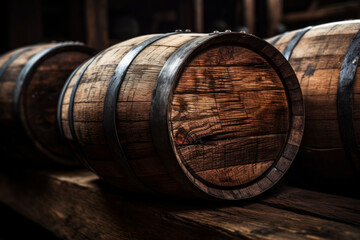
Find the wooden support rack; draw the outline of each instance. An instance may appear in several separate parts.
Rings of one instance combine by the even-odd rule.
[[[179,200],[149,197],[122,192],[107,185],[91,173],[85,170],[79,170],[67,172],[52,171],[16,170],[8,170],[0,173],[0,201],[6,204],[18,212],[52,232],[59,237],[65,239],[221,239],[360,239],[360,200],[352,199],[284,186],[280,186],[266,194],[254,199],[246,201],[221,203],[205,203],[201,201]]]

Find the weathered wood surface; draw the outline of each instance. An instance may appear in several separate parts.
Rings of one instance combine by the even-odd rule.
[[[285,88],[275,70],[266,60],[255,52],[239,46],[228,45],[207,50],[196,56],[185,68],[174,91],[169,118],[172,136],[177,154],[187,167],[203,180],[218,186],[235,187],[253,181],[266,172],[277,159],[283,149],[290,124],[288,103]]]
[[[253,197],[274,185],[287,170],[295,156],[300,144],[303,131],[304,115],[301,92],[293,70],[280,53],[269,44],[251,35],[227,32],[215,34],[180,33],[169,35],[147,35],[128,40],[108,48],[78,69],[69,80],[61,105],[61,118],[64,135],[79,153],[85,165],[107,181],[121,188],[135,191],[152,190],[156,193],[194,197],[214,197],[230,199],[241,199]],[[112,94],[117,85],[120,91]],[[122,65],[124,61],[129,63],[126,68]],[[141,51],[134,55],[139,46]]]
[[[296,176],[304,182],[308,179],[310,185],[322,182],[332,188],[337,184],[341,188],[348,187],[350,191],[358,191],[353,189],[352,183],[358,181],[360,176],[360,161],[359,154],[343,150],[347,148],[341,128],[349,128],[351,124],[344,124],[340,121],[337,100],[339,99],[338,88],[340,71],[342,67],[344,58],[352,41],[360,29],[360,20],[352,20],[315,26],[306,32],[295,46],[290,56],[289,60],[296,73],[300,83],[305,105],[306,117],[304,136],[299,154],[299,160],[296,167],[302,175]],[[347,137],[358,143],[360,142],[360,96],[360,68],[357,64],[357,70],[353,80],[352,95],[346,96],[347,99],[352,99],[352,118],[348,118],[354,124],[353,137],[347,133]],[[271,42],[277,39],[275,45],[282,53],[299,30],[286,33],[279,38],[275,37],[267,41]],[[357,57],[353,56],[352,62],[356,63]],[[359,146],[355,146],[355,150],[359,151]],[[348,78],[352,78],[348,73]],[[340,109],[346,107],[342,105]]]
[[[14,118],[13,109],[14,87],[19,73],[32,56],[44,49],[56,45],[54,44],[43,44],[29,49],[26,47],[13,50],[1,56],[0,61],[0,65],[3,67],[16,53],[21,55],[11,63],[3,72],[2,76],[0,76],[0,117],[1,143],[0,147],[2,154],[7,155],[11,158],[14,154],[17,158],[21,158],[21,152],[29,158],[32,156],[35,160],[42,156],[38,152],[34,151],[34,147],[30,142],[23,129],[16,126],[19,122],[19,119]]]
[[[170,199],[162,199],[130,194],[107,186],[93,174],[85,170],[80,170],[67,172],[53,171],[38,171],[11,169],[0,173],[0,201],[8,205],[20,213],[41,225],[61,238],[74,240],[81,239],[219,239],[360,239],[360,200],[357,200],[282,186],[254,200],[229,204],[217,203],[193,202]]]
[[[61,137],[59,132],[56,118],[58,98],[64,84],[71,73],[74,69],[93,54],[94,50],[78,43],[69,42],[63,43],[40,44],[29,46],[9,52],[0,57],[0,67],[1,71],[0,82],[0,117],[1,143],[2,154],[6,154],[10,157],[20,153],[28,159],[34,155],[33,159],[39,159],[43,155],[62,163],[72,164],[76,161],[70,161],[72,153],[68,145]]]

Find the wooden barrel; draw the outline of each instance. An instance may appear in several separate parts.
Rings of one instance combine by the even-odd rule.
[[[296,154],[302,137],[304,118],[302,97],[297,79],[291,67],[279,52],[267,42],[248,34],[227,32],[223,33],[201,34],[175,32],[142,36],[122,42],[103,51],[74,71],[64,88],[58,115],[62,124],[61,131],[83,157],[82,162],[108,182],[127,190],[142,192],[159,193],[178,196],[229,199],[243,199],[255,196],[265,191],[275,184],[287,170]]]
[[[61,163],[70,164],[74,163],[74,158],[72,158],[71,149],[66,141],[62,139],[58,129],[57,118],[56,116],[58,99],[62,88],[72,71],[84,61],[94,55],[94,51],[80,43],[72,42],[67,42],[63,43],[54,43],[33,45],[14,50],[5,54],[0,57],[0,120],[2,155],[8,158],[19,158],[23,157],[27,160],[31,159],[44,159],[49,157]]]
[[[360,137],[360,70],[358,64],[360,53],[360,20],[331,23],[285,33],[267,40],[279,49],[290,62],[295,71],[300,82],[305,104],[306,114],[306,120],[304,136],[298,160],[294,169],[294,176],[304,183],[308,182],[313,186],[322,186],[326,185],[333,189],[337,186],[342,188],[347,187],[350,182],[359,183],[360,161],[359,147]]]

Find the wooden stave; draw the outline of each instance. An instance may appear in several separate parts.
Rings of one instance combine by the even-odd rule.
[[[138,185],[132,185],[126,182],[126,179],[121,177],[123,174],[119,168],[119,164],[117,160],[112,160],[104,162],[100,162],[93,159],[87,153],[87,156],[83,156],[82,162],[86,162],[86,165],[92,170],[108,182],[123,189],[133,191],[139,191],[137,189]],[[116,45],[105,50],[102,55],[105,55],[112,51],[112,48],[119,46],[119,47],[126,46],[125,52],[121,52],[121,56],[117,60],[119,63],[124,55],[134,47],[142,42],[147,39],[158,35],[146,35],[123,42]],[[73,121],[69,121],[65,122],[68,117],[66,107],[66,92],[65,95],[65,101],[63,101],[63,109],[65,109],[62,113],[63,124],[65,128],[64,132],[67,139],[73,141],[72,137],[70,133],[70,127],[65,127]],[[167,181],[171,185],[174,185],[172,179],[167,176],[159,175],[160,179]],[[102,158],[112,159],[112,155],[108,154]],[[101,151],[106,152],[112,152],[106,147]],[[72,91],[73,83],[70,83],[68,89]],[[101,111],[100,115],[102,120],[103,113]],[[86,148],[85,152],[89,152],[89,148]],[[100,62],[102,56],[98,56]],[[102,102],[105,97],[105,94],[101,100]],[[167,188],[171,190],[171,186]],[[113,69],[114,71],[116,66],[114,66]],[[135,44],[131,43],[135,41]],[[84,146],[81,147],[84,149]],[[82,151],[84,155],[84,151]]]
[[[252,40],[248,45],[262,53],[273,65],[280,69],[276,69],[282,77],[281,79],[286,86],[288,98],[291,106],[292,113],[297,114],[296,119],[292,118],[290,132],[287,142],[291,139],[297,145],[292,145],[283,149],[282,153],[290,154],[288,161],[284,156],[278,159],[279,161],[264,174],[262,183],[254,183],[251,187],[246,189],[242,194],[236,193],[234,189],[220,190],[212,188],[208,189],[203,185],[199,184],[197,180],[189,174],[184,174],[184,168],[179,166],[178,160],[172,161],[171,165],[166,167],[168,170],[172,168],[177,170],[169,172],[177,175],[178,184],[186,185],[187,194],[183,192],[175,195],[196,197],[208,199],[227,199],[235,200],[249,198],[257,195],[266,190],[276,183],[291,164],[291,160],[295,157],[298,147],[300,144],[303,128],[304,116],[301,92],[295,75],[290,66],[282,56],[274,48],[262,41],[249,35],[232,33],[212,34],[206,35],[206,38],[213,39],[222,38],[227,35],[230,39],[246,37]],[[114,184],[114,181],[110,180],[97,170],[86,157],[83,157],[86,164],[92,170],[106,180]],[[125,189],[134,191],[133,186],[125,187]],[[196,47],[198,51],[203,47],[200,45]],[[151,120],[153,126],[150,128],[154,129],[154,120]],[[160,150],[158,147],[158,153],[163,151],[162,146]],[[64,120],[64,116],[60,116],[61,112],[58,117]],[[173,51],[173,55],[181,56]],[[155,147],[161,145],[155,143]],[[158,131],[152,130],[153,134]],[[169,138],[168,143],[172,144]],[[184,67],[184,62],[180,65]],[[294,106],[293,102],[298,102]],[[167,164],[164,160],[162,164]],[[63,89],[64,93],[68,90]],[[152,105],[155,103],[153,98]],[[162,71],[166,68],[164,65]],[[196,38],[192,41],[196,42]],[[68,79],[69,82],[73,79]],[[167,152],[172,151],[172,148]],[[163,157],[162,159],[167,159]]]
[[[43,164],[53,164],[53,163],[70,166],[78,166],[77,160],[72,157],[71,149],[68,147],[66,141],[64,147],[69,150],[66,156],[61,156],[47,148],[47,146],[40,142],[30,128],[27,117],[24,113],[24,93],[27,87],[32,82],[32,76],[38,67],[41,67],[42,62],[58,54],[69,52],[83,53],[90,56],[94,54],[95,50],[92,49],[79,42],[64,42],[62,43],[45,43],[28,46],[20,49],[25,49],[23,52],[27,49],[39,48],[39,50],[32,54],[16,74],[16,78],[13,91],[12,102],[12,115],[15,125],[13,126],[19,129],[16,135],[19,138],[24,138],[26,153],[20,153],[20,155],[15,157],[15,159],[20,158],[24,160],[28,158],[32,159],[36,162]],[[18,51],[17,49],[6,54],[12,55]],[[21,53],[16,58],[22,58]],[[52,163],[48,162],[51,158]],[[18,59],[14,59],[15,62]],[[11,153],[10,156],[12,158]]]
[[[116,156],[117,161],[125,171],[127,181],[131,182],[132,185],[136,185],[142,192],[152,193],[136,176],[131,167],[128,161],[125,153],[122,147],[119,139],[116,118],[117,98],[118,100],[119,91],[128,69],[132,63],[135,58],[147,47],[156,41],[171,35],[177,34],[179,33],[175,32],[155,36],[148,39],[138,45],[130,50],[123,58],[117,66],[112,77],[110,81],[104,101],[104,125],[107,126],[104,130],[105,130],[105,136],[109,144],[113,150],[113,155]]]

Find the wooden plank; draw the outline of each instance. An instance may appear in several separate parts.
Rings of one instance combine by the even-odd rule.
[[[335,221],[347,223],[356,226],[360,227],[360,201],[356,199],[348,198],[311,191],[292,187],[278,188],[271,196],[261,199],[260,202],[271,205],[271,206],[295,211],[301,213],[328,219]]]
[[[244,0],[243,5],[244,3],[244,19],[245,25],[249,31],[249,33],[255,33],[255,23],[256,25],[255,15],[256,1],[250,0]]]
[[[244,207],[225,207],[213,210],[194,210],[183,212],[179,212],[175,215],[175,219],[182,220],[184,223],[190,221],[199,226],[207,225],[216,229],[220,229],[228,234],[233,235],[233,238],[256,239],[350,239],[359,237],[358,228],[353,228],[355,232],[348,229],[348,225],[339,225],[329,221],[302,215],[255,203],[249,204]],[[339,231],[333,231],[339,226]],[[332,232],[330,236],[328,230]]]
[[[36,222],[63,239],[170,239],[185,239],[219,239],[359,239],[360,235],[359,221],[360,217],[359,209],[360,201],[287,187],[280,188],[272,193],[253,201],[232,203],[228,204],[199,202],[185,200],[167,199],[132,194],[120,191],[106,185],[91,173],[85,170],[79,170],[67,172],[54,171],[50,172],[45,171],[37,172],[28,170],[22,171],[9,169],[0,173],[0,201]]]
[[[276,34],[276,30],[278,26],[281,22],[283,13],[283,0],[267,0],[266,3],[266,13],[268,25],[266,34],[268,35],[266,36],[272,36]]]
[[[28,239],[30,236],[35,237],[35,235],[37,239],[56,240],[60,239],[39,225],[35,223],[16,212],[4,204],[0,204],[0,209],[1,215],[0,220],[1,228],[0,235],[0,239],[5,240],[24,239]],[[18,230],[21,229],[21,231]]]
[[[194,16],[195,21],[194,25],[195,29],[195,32],[202,33],[204,30],[204,4],[203,0],[194,0],[194,6],[195,18]]]

